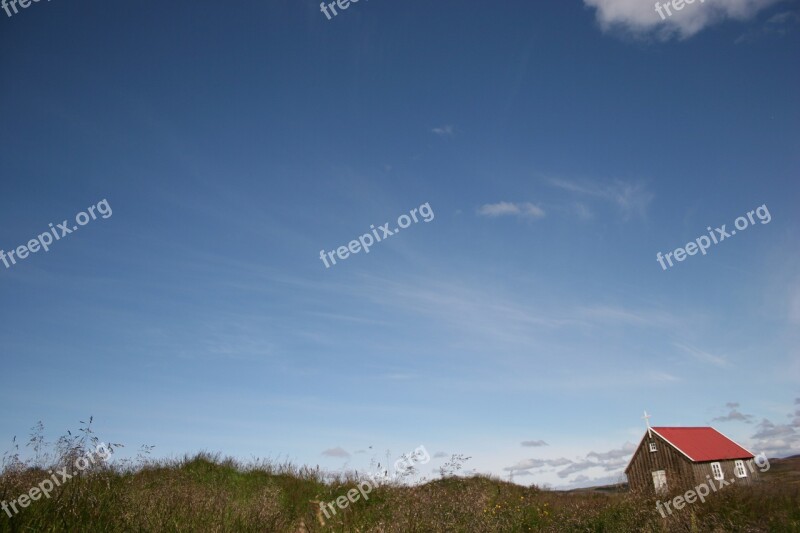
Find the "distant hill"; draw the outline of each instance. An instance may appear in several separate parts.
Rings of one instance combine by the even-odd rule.
[[[800,485],[800,454],[781,459],[769,459],[770,469],[764,475],[764,481],[777,482],[784,484]]]

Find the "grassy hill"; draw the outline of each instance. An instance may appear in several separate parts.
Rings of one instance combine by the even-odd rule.
[[[206,453],[170,462],[108,465],[99,461],[60,485],[46,498],[40,497],[11,518],[0,510],[0,532],[102,531],[107,532],[153,531],[242,532],[479,532],[648,531],[800,531],[800,457],[773,461],[762,482],[754,487],[729,487],[709,497],[705,503],[696,503],[665,519],[656,511],[654,499],[631,494],[618,486],[566,492],[525,487],[482,476],[442,478],[416,486],[382,485],[328,519],[320,512],[320,502],[330,502],[351,492],[358,480],[354,475],[330,478],[317,469],[265,462],[244,465]],[[0,480],[0,500],[8,502],[56,475],[47,469],[7,459]]]

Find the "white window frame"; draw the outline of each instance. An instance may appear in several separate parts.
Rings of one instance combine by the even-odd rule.
[[[745,468],[745,464],[743,460],[735,460],[735,466],[734,471],[737,478],[743,478],[747,477],[747,473]]]
[[[724,473],[722,469],[721,464],[718,462],[712,462],[711,465],[712,474],[713,474],[715,480],[723,480],[724,478]]]
[[[652,452],[657,452],[657,446],[656,442],[650,442],[649,445],[649,451]]]
[[[652,474],[655,491],[657,493],[662,493],[667,492],[668,488],[667,482],[666,471],[664,470],[659,470],[657,471],[653,471]]]

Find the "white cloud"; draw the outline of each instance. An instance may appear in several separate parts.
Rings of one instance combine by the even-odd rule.
[[[547,465],[547,461],[539,459],[526,459],[519,462],[511,466],[503,468],[504,470],[512,472],[530,470],[528,469],[540,468]]]
[[[345,450],[340,447],[333,448],[327,449],[322,452],[322,455],[330,457],[334,457],[345,458],[350,457],[350,454]]]
[[[553,459],[540,459],[532,458],[523,460],[503,469],[515,475],[519,475],[523,472],[527,474],[532,470],[539,469],[545,467],[564,467],[556,472],[557,476],[562,479],[581,472],[595,468],[608,472],[614,472],[618,478],[630,457],[636,449],[636,445],[627,441],[621,448],[603,452],[590,452],[582,459],[574,461],[565,458]],[[591,478],[586,478],[582,481],[587,481]]]
[[[587,458],[592,458],[602,462],[607,461],[630,457],[637,447],[633,443],[627,442],[620,449],[616,449],[605,452],[591,452],[587,454]]]
[[[561,470],[556,474],[561,478],[565,478],[575,473],[581,472],[598,466],[598,463],[591,461],[584,461],[582,462],[574,463]]]
[[[737,421],[747,423],[751,423],[753,417],[750,415],[744,414],[738,410],[740,404],[736,402],[728,402],[725,406],[729,409],[729,413],[726,415],[713,418],[711,422],[726,422]]]
[[[548,445],[545,441],[541,440],[531,440],[529,441],[524,441],[520,444],[524,447],[535,447],[548,446]]]
[[[798,410],[796,419],[789,424],[775,424],[768,419],[764,419],[757,425],[758,431],[753,437],[755,441],[755,453],[761,452],[773,457],[776,456],[787,456],[800,453],[800,410]]]
[[[528,471],[532,469],[536,469],[548,466],[554,467],[568,465],[572,464],[573,462],[565,458],[553,459],[538,459],[533,458],[520,461],[514,465],[504,468],[505,471],[513,472],[515,473],[523,471]]]
[[[486,204],[480,207],[476,212],[480,215],[492,217],[507,216],[511,215],[521,217],[538,219],[546,216],[545,211],[540,207],[528,202],[522,203],[515,203],[502,201],[494,204]]]
[[[443,125],[445,126],[433,128],[431,131],[436,134],[440,136],[452,136],[455,131],[453,125]]]
[[[586,6],[596,9],[596,18],[603,31],[611,31],[619,29],[637,36],[653,35],[660,40],[665,41],[675,37],[682,39],[689,38],[709,26],[727,19],[742,20],[750,19],[760,11],[781,0],[711,0],[705,1],[697,0],[693,3],[686,3],[681,10],[675,11],[668,0],[659,2],[662,6],[666,4],[670,5],[671,16],[667,16],[667,10],[662,8],[664,15],[663,20],[655,8],[656,1],[630,0],[583,0]]]

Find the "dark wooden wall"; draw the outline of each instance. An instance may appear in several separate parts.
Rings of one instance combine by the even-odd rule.
[[[666,471],[667,485],[667,491],[687,485],[691,487],[696,475],[691,462],[683,455],[653,432],[651,438],[646,435],[638,447],[626,472],[631,490],[639,492],[655,493],[652,475],[652,471],[661,470]],[[657,442],[657,452],[649,452],[649,442]]]
[[[760,473],[758,467],[750,460],[744,460],[745,464],[745,471],[747,476],[743,478],[739,478],[735,476],[735,460],[727,461],[716,461],[697,463],[692,463],[692,467],[694,482],[694,486],[705,482],[709,479],[713,479],[713,475],[711,467],[711,462],[719,462],[722,469],[725,481],[729,482],[735,479],[735,484],[748,485],[757,480]],[[719,486],[719,482],[714,479],[716,486]],[[748,464],[753,466],[752,473]]]

